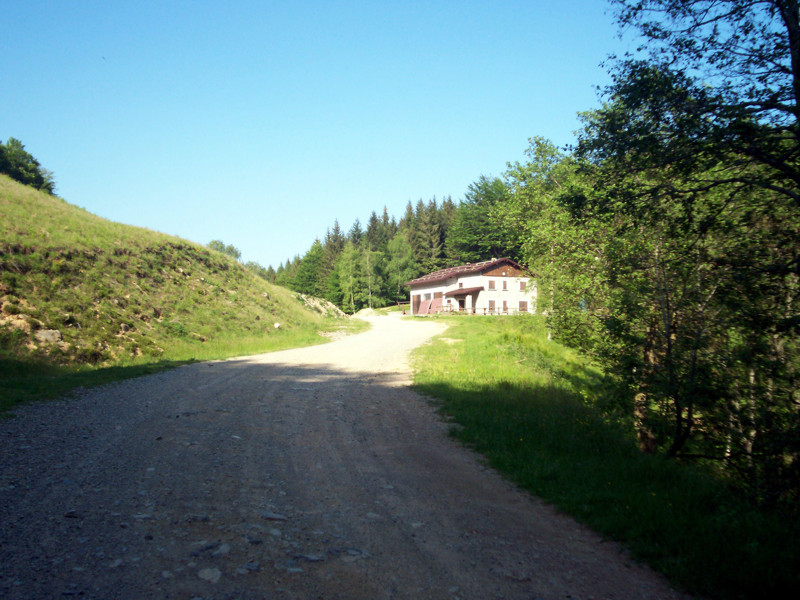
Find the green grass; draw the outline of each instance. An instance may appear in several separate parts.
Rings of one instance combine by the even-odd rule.
[[[155,361],[134,365],[100,368],[84,365],[65,366],[50,362],[24,361],[5,358],[0,360],[0,377],[2,381],[0,401],[0,415],[22,403],[67,396],[77,389],[93,387],[129,378],[143,376],[185,364],[192,361]]]
[[[636,557],[668,576],[677,587],[712,598],[798,597],[800,593],[800,525],[788,516],[758,510],[703,470],[638,452],[627,417],[602,410],[603,374],[571,350],[547,340],[542,318],[532,317],[452,318],[445,338],[416,352],[416,389],[439,400],[442,412],[453,419],[452,435],[485,455],[488,462],[519,486],[548,501],[605,536],[623,542]]]
[[[309,308],[295,293],[264,281],[230,257],[176,237],[107,221],[57,198],[21,185],[0,174],[0,413],[21,402],[57,396],[76,386],[86,386],[196,360],[215,359],[325,342],[320,333],[345,326],[346,321],[329,318]],[[43,343],[36,336],[39,330],[59,330],[61,343]]]

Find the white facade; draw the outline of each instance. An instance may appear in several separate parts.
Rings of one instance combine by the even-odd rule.
[[[411,314],[418,315],[453,312],[464,312],[472,314],[504,314],[535,313],[537,292],[533,275],[508,258],[495,260],[456,267],[435,272],[409,282],[411,301]]]

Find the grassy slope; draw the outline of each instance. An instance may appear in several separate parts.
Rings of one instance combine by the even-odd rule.
[[[758,511],[701,470],[638,452],[626,417],[604,412],[592,401],[601,396],[602,375],[570,350],[548,340],[541,317],[454,318],[444,340],[422,348],[416,353],[416,388],[441,400],[441,410],[458,424],[452,434],[485,455],[490,464],[522,487],[551,502],[604,535],[624,542],[636,555],[691,592],[714,598],[798,597],[800,593],[800,524],[790,516]]]
[[[0,174],[0,386],[0,411],[21,400],[60,393],[74,385],[85,385],[160,368],[183,361],[246,354],[323,341],[317,331],[333,324],[305,306],[291,291],[267,283],[229,257],[175,237],[107,221],[56,198],[21,185]],[[63,338],[59,344],[36,341],[37,330],[58,330]],[[100,373],[96,367],[116,367]]]

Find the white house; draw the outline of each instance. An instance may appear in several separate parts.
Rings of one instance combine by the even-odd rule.
[[[473,314],[511,314],[535,312],[537,292],[533,274],[509,258],[501,258],[492,260],[453,267],[433,272],[413,280],[406,284],[410,289],[410,306],[412,315],[424,315],[445,312],[465,312]]]

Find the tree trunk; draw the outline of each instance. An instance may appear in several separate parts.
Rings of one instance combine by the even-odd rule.
[[[633,417],[637,441],[641,451],[647,453],[655,453],[657,449],[657,438],[648,425],[649,408],[648,404],[649,396],[641,387],[639,392],[634,396]],[[655,369],[656,359],[655,355],[654,344],[657,326],[654,322],[650,324],[643,359],[644,368],[640,379],[641,385],[645,385],[650,376]]]
[[[656,452],[657,448],[657,442],[656,437],[647,424],[648,410],[647,402],[648,400],[647,395],[643,392],[638,392],[634,398],[634,425],[638,444],[641,451],[645,453],[652,454]]]

